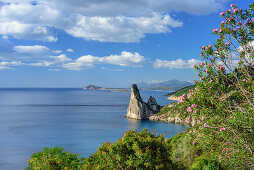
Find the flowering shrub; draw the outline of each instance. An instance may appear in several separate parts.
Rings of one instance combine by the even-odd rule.
[[[253,145],[254,137],[253,129],[254,131],[254,41],[253,37],[254,33],[254,3],[252,3],[249,10],[238,9],[236,5],[232,4],[229,10],[220,13],[220,17],[224,19],[218,28],[212,29],[212,33],[219,37],[214,45],[202,46],[201,57],[205,60],[198,65],[194,66],[198,73],[200,81],[196,81],[196,86],[195,90],[188,93],[186,98],[183,97],[179,102],[182,108],[187,111],[183,115],[186,123],[194,127],[192,131],[204,135],[198,135],[199,141],[207,149],[217,153],[216,159],[220,160],[233,167],[237,167],[246,166],[246,162],[248,163],[252,162],[252,166],[254,165],[253,160],[254,149]],[[200,124],[196,125],[195,120],[199,120]]]

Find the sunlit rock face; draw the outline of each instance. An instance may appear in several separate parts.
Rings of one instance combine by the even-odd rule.
[[[142,97],[141,99],[140,93],[138,89],[136,84],[133,84],[131,88],[131,96],[129,105],[126,116],[127,117],[135,119],[147,119],[154,114],[158,113],[160,110],[161,106],[157,104],[157,103],[154,97],[150,96],[150,97],[147,103],[143,102]]]

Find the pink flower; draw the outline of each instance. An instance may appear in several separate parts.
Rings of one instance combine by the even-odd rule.
[[[221,24],[226,24],[226,22],[225,21],[221,21]]]
[[[224,67],[220,67],[219,70],[224,70],[226,68]]]
[[[183,100],[181,98],[178,102],[178,104],[183,102]]]
[[[235,7],[235,4],[231,4],[231,7]]]
[[[225,43],[226,46],[231,45],[229,43]]]
[[[209,90],[213,87],[209,87],[208,90]]]
[[[211,66],[213,64],[209,64],[206,66]]]
[[[238,11],[238,9],[233,9],[233,11],[234,13]]]
[[[186,94],[184,93],[181,97],[181,99],[185,99]]]
[[[203,49],[205,49],[205,46],[200,47]]]
[[[226,129],[224,126],[222,129],[221,127],[219,131],[225,131]]]
[[[200,80],[203,80],[204,78],[205,77],[201,77]]]
[[[213,31],[214,33],[219,31],[217,30],[219,29],[212,29],[212,33]]]
[[[194,108],[198,106],[196,104],[192,104],[191,107]]]
[[[230,9],[225,12],[229,13],[231,12],[231,11]]]
[[[192,131],[187,132],[190,133],[192,133]]]
[[[198,112],[197,111],[197,109],[192,112],[194,113]]]
[[[209,125],[204,125],[204,127],[209,127]]]
[[[248,23],[247,22],[242,25],[246,26]]]
[[[243,79],[242,82],[247,82],[247,79]]]
[[[231,115],[229,119],[232,119],[232,117]]]
[[[187,111],[191,112],[192,110],[190,106],[189,108],[188,106]]]
[[[221,33],[223,30],[224,29],[220,29],[219,32]]]
[[[207,71],[209,70],[205,69],[205,73],[209,72]]]
[[[210,48],[212,48],[212,45],[207,46]],[[217,29],[217,31],[218,31],[218,30]]]
[[[229,87],[232,87],[232,84],[229,84]]]
[[[206,86],[206,83],[204,83],[204,86]]]
[[[189,118],[186,118],[185,122],[188,123],[189,123]]]
[[[213,81],[214,80],[210,80],[209,83],[211,84]]]
[[[222,16],[226,13],[224,12],[222,12],[221,11],[220,16]]]
[[[200,54],[200,56],[203,56],[203,54]]]
[[[200,65],[204,66],[206,64],[203,62],[201,62]]]
[[[199,82],[196,80],[193,81],[197,84]]]

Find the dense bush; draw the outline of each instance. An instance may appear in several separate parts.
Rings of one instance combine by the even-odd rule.
[[[170,158],[170,151],[165,138],[163,135],[158,135],[155,133],[149,133],[147,129],[145,129],[139,133],[136,131],[127,131],[122,138],[115,143],[114,144],[106,143],[99,147],[97,152],[92,155],[88,158],[86,160],[85,168],[88,169],[172,169],[172,164]]]
[[[201,55],[204,61],[194,67],[199,72],[200,82],[196,81],[196,89],[190,90],[189,95],[185,94],[179,102],[185,111],[182,115],[185,119],[186,123],[192,125],[192,121],[196,119],[200,119],[201,123],[193,127],[190,131],[195,137],[197,142],[208,155],[222,164],[226,168],[254,168],[254,147],[253,143],[254,139],[254,53],[254,43],[253,39],[254,31],[254,3],[252,3],[249,10],[238,9],[235,3],[231,5],[232,9],[220,13],[221,17],[225,19],[220,25],[219,29],[213,29],[212,32],[219,37],[215,44],[201,47],[202,51]]]
[[[69,170],[82,169],[82,163],[84,159],[83,158],[79,158],[79,155],[78,154],[74,154],[67,152],[63,152],[63,148],[56,147],[52,148],[47,148],[46,146],[43,150],[43,151],[36,153],[32,154],[31,158],[32,159],[28,160],[28,167],[25,169],[34,170]]]

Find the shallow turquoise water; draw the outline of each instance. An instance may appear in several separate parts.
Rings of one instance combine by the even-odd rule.
[[[96,151],[98,146],[107,141],[114,142],[122,136],[124,132],[131,129],[140,131],[144,128],[149,128],[149,130],[154,130],[161,134],[165,133],[167,137],[173,137],[176,133],[184,131],[185,125],[169,124],[161,122],[152,122],[147,120],[141,121],[124,118],[129,103],[130,93],[112,93],[101,91],[85,91],[81,89],[0,89],[0,170],[15,170],[22,169],[27,165],[26,160],[29,159],[31,154],[40,151],[44,147],[52,147],[57,146],[64,147],[65,151],[77,153],[85,157]],[[168,104],[169,102],[164,95],[169,92],[165,91],[141,91],[142,98],[147,101],[150,95],[155,97],[159,104],[164,105]]]

